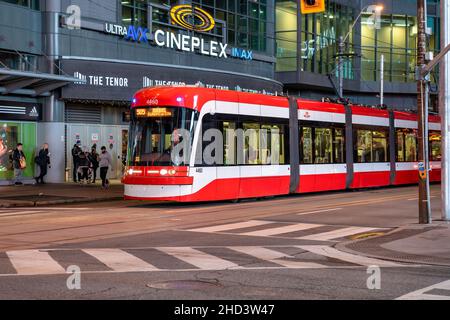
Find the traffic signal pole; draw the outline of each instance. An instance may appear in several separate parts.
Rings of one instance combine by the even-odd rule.
[[[431,223],[431,215],[429,189],[429,177],[428,146],[428,132],[427,128],[428,118],[428,106],[425,105],[425,96],[427,92],[426,86],[428,86],[424,77],[420,76],[418,78],[417,90],[418,92],[417,100],[418,116],[418,123],[419,161],[418,165],[419,175],[419,197],[418,201],[419,213],[419,224],[426,224]],[[417,5],[418,28],[417,61],[418,70],[422,70],[425,65],[426,43],[426,31],[425,0],[418,0]]]

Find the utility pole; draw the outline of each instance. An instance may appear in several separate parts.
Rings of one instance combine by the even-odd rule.
[[[442,167],[441,180],[441,196],[442,194],[441,215],[443,220],[450,221],[450,131],[449,133],[450,118],[450,57],[446,54],[440,64],[439,97],[439,101],[441,121],[441,150],[442,154],[441,163]],[[440,4],[441,20],[441,51],[448,47],[450,43],[450,0],[441,0]]]
[[[383,106],[384,104],[384,56],[382,53],[381,57],[380,66],[380,106]]]
[[[345,48],[344,37],[342,36],[339,37],[339,42],[338,47],[339,45],[338,52],[338,66],[339,80],[339,84],[338,86],[339,90],[339,94],[340,98],[343,98],[343,73],[344,69],[343,62],[344,50]]]
[[[429,192],[429,167],[427,150],[428,142],[428,132],[427,127],[428,117],[428,113],[425,106],[426,82],[418,71],[418,82],[417,86],[418,92],[417,106],[418,110],[418,129],[419,155],[419,162],[418,166],[419,172],[419,198],[418,202],[419,210],[419,224],[426,224],[431,223],[431,216]],[[419,71],[422,70],[425,65],[426,43],[426,21],[425,10],[426,0],[417,0],[417,7],[418,30],[417,37],[417,66]]]

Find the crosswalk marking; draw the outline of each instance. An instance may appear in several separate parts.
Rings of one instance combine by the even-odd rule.
[[[122,250],[118,249],[84,249],[83,251],[87,253],[106,265],[113,270],[119,272],[147,271],[154,271],[159,269],[144,261],[137,257]]]
[[[344,228],[327,232],[320,233],[296,238],[299,239],[306,240],[323,241],[329,241],[335,239],[340,238],[351,235],[378,230],[381,228],[363,227],[346,227],[348,228]]]
[[[313,211],[297,213],[296,215],[305,215],[317,213],[329,212],[334,211],[338,211],[343,209],[341,208],[333,208],[329,209],[326,209]]]
[[[188,263],[201,269],[207,270],[210,269],[221,269],[240,268],[237,264],[203,252],[190,247],[159,247],[157,249]]]
[[[274,223],[270,221],[267,221],[249,220],[251,221],[234,223],[219,225],[208,227],[201,228],[191,229],[188,231],[200,232],[204,232],[208,233],[226,231],[237,229],[253,227],[269,224]]]
[[[91,273],[154,272],[163,271],[180,272],[204,270],[252,270],[285,269],[342,268],[357,268],[361,266],[399,267],[404,265],[391,262],[345,253],[328,246],[310,245],[301,246],[293,245],[285,246],[237,246],[189,247],[164,247],[132,248],[133,252],[138,250],[146,257],[145,261],[124,249],[56,249],[12,251],[6,252],[7,257],[16,271],[11,273],[0,274],[0,277],[16,275],[44,275],[65,273],[63,266],[76,263],[71,259],[67,260],[70,255],[66,254],[62,256],[56,253],[61,250],[74,252],[74,256],[78,256],[75,251],[84,252],[96,259],[98,266],[102,266],[102,270],[82,270],[83,273]],[[302,262],[303,255],[293,256],[284,252],[291,249],[300,250],[310,253]],[[337,266],[322,264],[323,257],[332,258],[341,261],[341,265]],[[173,267],[173,258],[189,264],[192,268]],[[233,260],[230,256],[230,251],[245,255],[246,259]],[[264,262],[270,262],[272,266],[259,266],[257,260]],[[159,265],[169,266],[164,268],[153,266],[152,261],[158,261]],[[0,259],[0,268],[2,263],[10,263],[5,259]],[[209,249],[214,249],[213,253],[206,253]],[[164,252],[167,256],[163,255],[159,254]],[[223,254],[219,249],[224,249]],[[106,265],[109,270],[104,270]]]
[[[288,268],[325,268],[326,266],[320,264],[309,262],[282,260],[280,259],[287,258],[293,258],[292,256],[285,254],[281,252],[262,247],[229,247],[229,249],[240,252],[245,254],[250,255],[261,260],[264,260],[281,265]]]
[[[409,293],[397,298],[396,300],[450,300],[450,280],[449,280],[415,291]],[[435,289],[448,291],[449,295],[444,295],[430,294],[429,292]]]
[[[241,233],[240,235],[251,236],[271,236],[292,232],[306,230],[315,228],[323,226],[324,225],[317,224],[313,224],[297,223],[299,224],[290,225],[279,227],[272,228],[255,231],[245,233]]]
[[[48,252],[41,251],[37,250],[22,250],[20,251],[10,251],[6,253],[10,260],[13,266],[16,270],[17,274],[26,275],[53,274],[65,273],[64,268],[60,265],[50,256]]]
[[[381,267],[393,267],[401,265],[396,263],[368,257],[351,254],[346,252],[340,251],[334,248],[328,246],[314,245],[302,245],[297,247],[307,251],[315,254],[332,258],[348,262],[359,265],[368,266],[375,265]]]

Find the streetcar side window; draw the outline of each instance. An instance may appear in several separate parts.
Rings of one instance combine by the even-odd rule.
[[[334,163],[345,163],[346,160],[345,155],[345,136],[344,129],[342,128],[334,128],[334,139],[333,143],[334,155]]]
[[[313,143],[312,134],[313,128],[309,127],[302,127],[301,130],[300,149],[301,155],[300,159],[302,164],[313,164]]]
[[[397,150],[396,157],[396,162],[416,162],[418,157],[417,149],[417,130],[413,129],[397,129],[396,132],[397,141],[396,146]]]
[[[388,139],[386,131],[378,131],[372,130],[356,129],[356,137],[357,141],[356,146],[356,158],[358,163],[386,162],[388,162]]]
[[[314,141],[315,145],[315,159],[314,163],[319,164],[328,164],[333,163],[333,159],[332,154],[333,156],[332,135],[332,128],[314,128],[315,133],[315,137]]]
[[[302,126],[300,129],[300,164],[322,164],[345,163],[345,133],[344,129],[324,124],[317,124],[315,123],[310,126]]]
[[[430,132],[429,137],[429,143],[430,157],[430,161],[441,161],[441,136],[440,132]]]
[[[242,123],[242,127],[244,131],[244,164],[253,165],[261,164],[260,145],[260,123]]]

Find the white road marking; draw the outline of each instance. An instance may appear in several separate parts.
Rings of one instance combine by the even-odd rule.
[[[239,268],[238,265],[231,262],[195,249],[190,247],[158,247],[157,249],[170,255],[178,259],[186,262],[201,269],[206,270],[220,270],[234,268]]]
[[[11,211],[6,213],[0,212],[0,217],[17,216],[22,215],[26,215],[42,213],[46,212],[44,211]]]
[[[418,201],[418,197],[413,198],[407,199],[407,201]],[[436,198],[436,196],[430,196],[430,198]]]
[[[65,269],[60,265],[50,256],[48,252],[41,251],[37,250],[23,250],[19,251],[10,251],[6,252],[7,256],[9,257],[10,261],[18,274],[23,275],[55,274],[65,273]]]
[[[154,271],[159,269],[156,267],[137,257],[122,250],[118,249],[84,249],[83,251],[87,253],[106,265],[107,266],[115,271],[120,272],[147,271]]]
[[[346,227],[348,228],[343,228],[336,230],[315,234],[310,235],[296,238],[299,239],[306,240],[323,241],[329,241],[333,239],[341,238],[347,236],[381,229],[382,228],[362,227]]]
[[[219,225],[208,227],[192,229],[191,229],[187,231],[202,232],[210,233],[214,232],[229,231],[229,230],[245,228],[259,226],[274,223],[271,221],[266,221],[250,220],[250,221],[234,223]]]
[[[328,246],[314,245],[303,245],[301,246],[295,246],[312,253],[319,255],[337,259],[343,261],[349,262],[354,264],[366,266],[371,266],[373,265],[381,267],[389,267],[402,266],[396,263],[382,260],[373,258],[366,257],[352,254],[345,252],[340,251]]]
[[[396,298],[396,300],[450,300],[450,280],[449,280],[415,291],[411,292],[400,297]],[[430,294],[426,293],[434,289],[447,290],[449,294],[444,296],[442,295]]]
[[[323,225],[318,224],[314,224],[298,223],[300,224],[296,224],[279,227],[271,228],[255,231],[244,233],[240,233],[240,235],[251,236],[271,236],[278,235],[291,232],[306,230],[315,228],[323,226]]]
[[[296,215],[305,215],[318,213],[327,212],[342,210],[342,208],[331,208],[333,209],[328,209],[313,211],[297,213]]]
[[[309,262],[282,260],[280,259],[287,258],[293,258],[293,257],[284,253],[270,249],[262,247],[247,247],[244,246],[240,247],[228,247],[229,249],[240,252],[245,254],[250,255],[256,258],[274,263],[288,268],[326,268],[326,266],[320,264]]]

